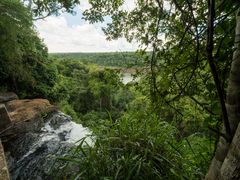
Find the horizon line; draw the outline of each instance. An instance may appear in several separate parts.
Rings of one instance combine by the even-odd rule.
[[[72,53],[114,53],[129,52],[134,52],[134,53],[137,51],[100,51],[102,52],[97,51],[93,51],[87,52],[89,51],[84,52],[80,51],[79,52],[75,51],[73,52],[48,52],[48,54],[56,54],[65,53],[63,54]]]

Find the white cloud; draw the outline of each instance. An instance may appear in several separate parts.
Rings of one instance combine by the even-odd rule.
[[[121,51],[133,51],[137,49],[137,45],[132,45],[134,44],[127,43],[125,39],[121,39],[114,41],[107,41],[105,36],[101,30],[100,25],[94,25],[85,23],[79,25],[69,26],[65,17],[60,16],[58,17],[49,17],[46,19],[35,22],[36,27],[39,32],[40,37],[44,39],[45,44],[48,46],[49,52],[98,52]]]
[[[90,8],[91,8],[91,6],[88,1],[89,0],[81,0],[79,8],[82,12]]]
[[[135,43],[130,44],[126,40],[122,38],[117,40],[111,41],[107,41],[106,38],[101,29],[101,24],[89,24],[81,19],[83,11],[91,7],[87,0],[81,0],[80,6],[76,7],[77,15],[79,17],[64,14],[57,17],[53,16],[49,17],[44,20],[40,20],[35,22],[36,29],[38,30],[40,36],[48,47],[49,52],[103,52],[126,51],[134,51],[138,49],[138,45]],[[125,10],[129,11],[133,10],[136,6],[136,0],[125,0],[124,5],[121,7]],[[170,8],[170,4],[164,0],[164,6],[168,11]],[[161,36],[164,42],[164,35]]]
[[[39,33],[40,37],[44,40],[45,44],[48,46],[49,52],[98,52],[121,51],[134,51],[137,49],[137,45],[128,43],[125,39],[122,38],[118,40],[111,41],[107,41],[106,38],[101,29],[101,24],[89,24],[85,22],[78,17],[74,17],[70,18],[63,14],[57,17],[53,16],[49,17],[44,20],[39,20],[35,22],[36,29]],[[91,7],[87,0],[82,0],[80,6],[77,7],[78,14]],[[128,10],[132,10],[135,6],[134,4],[134,0],[126,0],[123,8]],[[75,25],[72,25],[73,21]]]
[[[105,36],[102,31],[100,24],[88,24],[87,22],[83,22],[79,17],[74,18],[70,18],[62,15],[54,18],[54,16],[46,18],[45,20],[40,20],[35,22],[36,29],[39,33],[40,37],[44,40],[45,44],[48,46],[49,52],[98,52],[121,51],[134,51],[137,49],[137,45],[128,43],[125,39],[122,38],[118,40],[111,41],[107,41]],[[87,9],[91,7],[87,0],[81,0],[81,4],[77,8],[78,13],[80,13]],[[125,0],[123,8],[130,11],[135,7],[134,0]],[[74,22],[75,25],[69,25]]]

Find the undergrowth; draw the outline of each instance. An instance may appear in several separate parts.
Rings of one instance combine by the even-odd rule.
[[[172,125],[164,121],[159,120],[156,116],[148,114],[139,118],[134,118],[134,116],[124,116],[116,122],[108,124],[105,128],[100,128],[94,139],[94,145],[92,146],[84,144],[84,139],[82,139],[80,145],[76,148],[68,155],[60,158],[65,164],[60,172],[60,176],[69,179],[88,179],[92,180],[99,179],[134,179],[138,180],[145,179],[174,179],[200,179],[204,176],[206,169],[199,168],[200,165],[204,166],[204,163],[209,163],[210,157],[209,153],[195,154],[195,148],[199,153],[206,152],[209,147],[209,142],[203,137],[199,135],[193,136],[186,140],[177,140],[178,130]],[[201,142],[201,147],[199,147],[197,142]]]

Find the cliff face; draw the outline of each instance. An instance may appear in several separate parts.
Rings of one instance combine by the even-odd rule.
[[[8,180],[10,179],[8,169],[6,162],[4,151],[4,149],[3,149],[1,141],[0,142],[0,179],[4,180]]]
[[[62,156],[68,152],[71,148],[75,146],[75,142],[86,136],[86,135],[91,133],[87,128],[83,128],[82,125],[72,122],[70,117],[57,110],[57,108],[51,105],[48,100],[42,99],[25,100],[11,99],[10,101],[6,101],[1,105],[7,110],[5,119],[9,119],[10,123],[3,128],[0,133],[0,138],[2,139],[11,179],[25,180],[30,179],[51,179],[52,172],[59,167],[61,163],[56,163],[56,157]],[[88,143],[92,142],[89,138]]]
[[[18,135],[33,131],[39,129],[41,126],[42,120],[41,120],[43,116],[47,114],[52,112],[57,111],[57,108],[51,105],[48,100],[44,99],[35,99],[29,100],[25,99],[25,100],[14,99],[6,102],[6,101],[0,105],[1,122],[0,131],[1,129],[0,136],[3,142],[6,142]]]

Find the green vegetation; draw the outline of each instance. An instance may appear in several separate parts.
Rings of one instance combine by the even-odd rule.
[[[0,4],[0,79],[1,89],[6,89],[10,91],[13,91],[20,95],[20,97],[45,97],[50,98],[49,94],[51,89],[55,83],[56,79],[56,70],[52,63],[48,58],[48,53],[47,48],[42,42],[33,28],[32,16],[28,9],[23,6],[19,1],[15,0],[7,1],[9,0],[3,0]]]
[[[53,89],[55,95],[58,99],[60,108],[66,113],[70,114],[76,122],[79,122],[93,129],[95,145],[93,147],[89,146],[78,146],[73,152],[61,159],[67,162],[65,170],[60,172],[58,177],[67,176],[75,177],[86,179],[127,179],[142,179],[151,177],[151,179],[197,179],[204,177],[214,148],[214,138],[209,140],[207,127],[205,123],[205,118],[209,116],[190,101],[186,104],[187,98],[182,104],[182,111],[183,116],[174,116],[174,111],[170,108],[165,108],[160,115],[154,111],[146,89],[144,79],[138,84],[131,84],[124,86],[121,82],[117,71],[112,69],[100,69],[96,66],[87,66],[76,60],[71,60],[55,60],[57,68],[61,78]],[[73,172],[70,169],[76,165],[81,170]],[[71,176],[67,173],[71,171]]]
[[[202,134],[193,134],[185,138],[178,138],[181,132],[172,124],[160,119],[151,111],[148,103],[144,104],[140,110],[137,98],[132,103],[132,109],[130,109],[120,118],[116,121],[109,120],[105,120],[105,124],[97,128],[94,147],[88,146],[79,146],[70,154],[61,159],[69,163],[65,166],[65,171],[59,172],[62,178],[64,172],[72,178],[87,179],[173,179],[201,179],[205,174],[209,162],[211,158],[211,153],[213,149],[213,144]],[[75,165],[81,170],[68,174]]]
[[[216,148],[215,144],[220,139],[222,143],[218,148],[219,153],[228,149],[236,130],[239,120],[239,107],[240,71],[238,66],[240,63],[239,34],[237,34],[234,48],[234,35],[235,21],[240,28],[239,1],[208,0],[209,4],[202,0],[192,1],[187,0],[147,1],[138,0],[135,8],[131,11],[127,11],[120,7],[124,1],[90,1],[92,7],[84,12],[84,18],[92,23],[103,21],[106,16],[112,17],[112,21],[103,29],[109,40],[125,36],[128,41],[137,40],[141,45],[142,49],[136,54],[127,52],[121,53],[84,53],[52,54],[48,57],[47,49],[35,32],[32,20],[33,16],[41,17],[44,13],[48,15],[58,13],[60,7],[70,12],[79,1],[66,0],[62,1],[48,0],[43,3],[38,1],[27,9],[19,0],[1,0],[0,5],[0,90],[14,91],[22,97],[32,98],[37,97],[48,98],[64,112],[72,116],[74,121],[89,127],[93,130],[95,145],[91,146],[81,146],[83,142],[70,153],[58,159],[64,160],[64,168],[57,172],[59,179],[65,178],[86,179],[203,179],[207,172],[211,159]],[[145,71],[139,74],[141,78],[138,82],[125,85],[121,82],[120,72],[116,69],[103,66],[124,67],[140,67]],[[217,173],[221,169],[216,164],[210,167],[215,168]],[[223,163],[224,156],[222,161],[216,158],[218,165]],[[164,41],[161,35],[165,36]]]
[[[110,53],[111,52],[107,53],[55,53],[49,54],[53,57],[61,58],[66,59],[75,59],[80,61],[86,64],[96,64],[102,66],[122,67],[142,67],[144,62],[141,56],[133,52],[114,52]]]
[[[109,114],[115,120],[122,115],[122,111],[126,110],[126,106],[133,96],[131,92],[124,86],[120,80],[120,76],[118,70],[110,69],[103,69],[93,65],[87,66],[83,64],[77,60],[55,60],[55,65],[58,71],[58,81],[52,89],[52,96],[56,102],[58,102],[62,110],[66,113],[72,115],[75,121],[81,122],[85,125],[89,126],[94,127],[98,126],[101,122],[101,120],[109,119]]]

